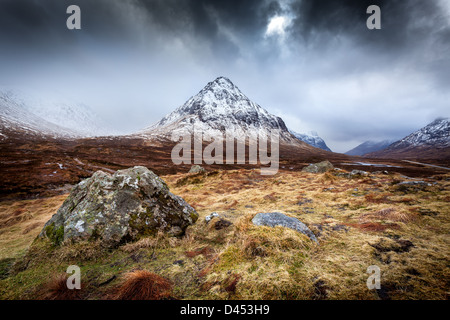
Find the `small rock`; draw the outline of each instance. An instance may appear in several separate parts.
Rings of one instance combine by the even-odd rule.
[[[403,186],[429,186],[433,185],[424,181],[404,181],[399,183],[396,185]]]
[[[309,164],[309,166],[303,168],[302,171],[303,172],[316,173],[324,173],[326,172],[334,169],[333,165],[328,161],[328,160],[313,164]]]
[[[218,213],[214,212],[209,215],[205,217],[205,222],[207,223],[213,219],[215,217],[219,217],[220,215]]]
[[[349,173],[349,177],[351,178],[355,177],[368,176],[369,174],[368,172],[360,170],[353,170]]]
[[[271,213],[258,213],[252,220],[253,224],[260,226],[267,226],[271,227],[280,226],[289,228],[300,232],[308,236],[309,238],[317,243],[318,242],[315,236],[307,226],[296,218],[290,217],[278,212],[273,212]]]
[[[193,165],[190,170],[189,173],[199,173],[206,172],[206,170],[202,167],[199,165]]]

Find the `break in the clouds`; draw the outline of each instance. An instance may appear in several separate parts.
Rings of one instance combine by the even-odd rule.
[[[440,116],[450,116],[450,6],[447,1],[395,0],[384,1],[348,0],[339,1],[327,0],[272,1],[268,0],[177,0],[78,1],[52,0],[0,0],[0,84],[41,87],[42,92],[57,91],[88,104],[116,128],[124,132],[131,132],[152,124],[194,95],[208,82],[221,75],[229,77],[251,99],[269,111],[282,117],[290,128],[298,132],[317,130],[333,150],[343,152],[368,139],[377,140],[401,138]],[[76,3],[81,9],[81,30],[67,30],[66,25],[66,7]],[[381,30],[367,30],[367,7],[373,3],[381,8]]]

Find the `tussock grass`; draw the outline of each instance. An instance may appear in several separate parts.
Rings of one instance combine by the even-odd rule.
[[[115,294],[114,298],[118,300],[160,300],[170,298],[172,285],[170,281],[154,273],[144,270],[137,270],[129,273],[124,276],[125,280],[117,290]]]
[[[67,284],[68,274],[60,273],[55,275],[46,283],[38,294],[39,298],[43,300],[80,300],[80,291],[77,289],[68,289]]]

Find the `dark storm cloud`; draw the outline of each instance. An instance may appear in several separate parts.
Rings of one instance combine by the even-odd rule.
[[[328,0],[303,0],[292,3],[292,11],[295,15],[292,28],[293,34],[302,37],[307,41],[312,40],[317,36],[334,37],[342,35],[351,37],[361,45],[370,45],[372,50],[377,48],[380,51],[390,51],[404,50],[422,40],[428,35],[440,29],[442,22],[442,10],[437,1],[407,0],[344,0],[340,1]],[[366,9],[371,5],[378,5],[381,10],[382,29],[375,32],[369,30],[365,27],[368,16]]]
[[[343,151],[367,138],[398,138],[437,116],[448,116],[448,88],[450,84],[450,34],[449,21],[450,7],[445,1],[395,0],[125,0],[0,0],[0,83],[34,81],[51,89],[58,88],[78,96],[118,128],[131,132],[154,123],[198,91],[208,82],[221,75],[229,77],[253,100],[271,112],[283,117],[289,126],[296,131],[317,130],[332,147],[337,146]],[[80,6],[82,30],[75,31],[66,29],[67,7],[73,4]],[[366,29],[367,7],[373,4],[380,6],[382,30]],[[268,32],[269,21],[276,16],[284,18],[285,25],[272,34]]]
[[[187,26],[192,25],[195,33],[200,36],[212,39],[217,36],[219,23],[227,25],[244,37],[262,33],[269,18],[276,14],[282,12],[279,3],[275,1],[247,0],[188,0],[184,1],[168,0],[138,0],[133,3],[145,10],[152,17],[154,22],[160,26],[166,31],[178,32]]]
[[[295,17],[290,28],[290,34],[292,38],[316,50],[321,50],[331,44],[334,40],[344,38],[353,42],[353,50],[363,51],[367,56],[367,66],[374,65],[381,67],[376,63],[381,62],[390,67],[392,63],[410,61],[419,69],[430,70],[435,73],[438,82],[443,80],[446,85],[450,84],[450,24],[440,1],[403,0],[345,0],[341,1],[325,0],[303,0],[292,3],[291,9]],[[366,29],[366,22],[369,15],[365,10],[371,5],[378,5],[381,10],[381,30],[374,31]],[[438,62],[440,70],[435,69]]]
[[[348,38],[353,42],[357,50],[365,50],[372,55],[388,56],[394,59],[401,59],[409,55],[417,54],[417,49],[422,47],[422,51],[435,47],[446,51],[450,50],[449,24],[442,15],[442,9],[439,1],[403,0],[311,0],[285,1],[286,5],[282,7],[279,1],[245,0],[142,0],[114,1],[98,0],[94,1],[82,0],[73,1],[65,0],[0,0],[0,39],[7,43],[7,50],[21,49],[36,50],[61,49],[87,39],[101,43],[118,42],[123,43],[136,41],[137,34],[133,25],[143,21],[132,21],[135,17],[127,12],[129,8],[133,8],[149,18],[145,20],[146,25],[139,31],[144,34],[157,31],[163,37],[181,36],[193,42],[202,41],[202,45],[207,46],[218,54],[229,55],[234,59],[239,56],[244,47],[261,50],[260,44],[263,38],[268,21],[275,15],[286,14],[292,17],[292,22],[287,31],[291,45],[310,46],[312,50],[321,50],[340,37]],[[74,35],[65,28],[66,15],[65,10],[71,4],[79,5],[82,9],[82,29]],[[382,11],[382,30],[370,31],[365,27],[367,17],[366,8],[373,4],[380,6]],[[272,46],[271,56],[278,54],[278,48]],[[430,62],[430,58],[424,58],[423,64]],[[449,60],[441,58],[443,64]]]
[[[227,60],[240,57],[241,44],[235,42],[238,38],[250,46],[263,36],[267,23],[272,16],[282,11],[277,1],[249,0],[245,1],[231,0],[187,0],[183,1],[169,0],[140,0],[114,1],[98,0],[94,1],[82,0],[73,1],[69,0],[0,0],[0,40],[8,44],[7,49],[12,55],[31,52],[39,54],[54,51],[69,52],[73,47],[78,48],[83,41],[95,42],[99,45],[137,45],[147,37],[150,48],[155,38],[170,40],[176,37],[211,50],[220,58]],[[79,5],[82,13],[82,29],[75,33],[68,30],[65,26],[67,17],[66,8],[72,4]],[[233,40],[230,35],[238,35]],[[141,20],[136,19],[137,14]]]
[[[148,28],[155,28],[169,37],[183,34],[194,41],[201,41],[219,57],[227,59],[239,57],[242,49],[235,39],[230,39],[230,34],[236,36],[247,44],[256,44],[264,34],[266,26],[270,18],[283,11],[277,1],[245,0],[188,0],[184,1],[168,0],[140,0],[131,2],[150,17]]]
[[[127,1],[85,0],[72,1],[2,0],[0,4],[0,39],[7,40],[9,50],[26,46],[30,50],[36,49],[61,48],[72,45],[77,45],[80,39],[89,38],[101,43],[116,42],[123,43],[135,41],[136,31],[133,27],[133,16],[123,11],[128,7],[134,7],[148,17],[147,24],[141,31],[151,33],[157,30],[161,37],[183,36],[193,41],[200,41],[219,55],[238,57],[243,47],[234,39],[230,39],[230,33],[250,47],[261,49],[258,45],[263,37],[268,22],[272,16],[288,13],[292,16],[292,22],[288,29],[288,33],[291,45],[311,46],[311,50],[321,50],[338,38],[343,37],[353,40],[358,50],[367,50],[372,55],[388,56],[393,59],[401,59],[408,55],[416,52],[418,48],[438,47],[446,50],[450,49],[449,37],[450,29],[442,17],[442,11],[438,1],[402,0],[305,0],[288,2],[288,9],[283,9],[278,1],[244,0],[131,0]],[[66,16],[65,11],[70,4],[78,4],[82,9],[82,30],[74,36],[65,27]],[[365,27],[367,17],[366,8],[373,4],[380,6],[382,13],[382,30],[370,31]],[[278,54],[277,48],[273,45],[271,55]]]
[[[103,0],[90,1],[86,0],[71,1],[67,0],[52,0],[48,1],[28,0],[0,0],[0,40],[8,44],[4,47],[15,53],[31,51],[36,53],[71,49],[71,46],[79,45],[81,41],[91,39],[100,43],[104,43],[112,39],[125,42],[134,37],[132,31],[122,17],[121,7],[109,1]],[[82,7],[82,29],[75,33],[69,31],[66,27],[66,21],[69,15],[65,10],[72,4]]]

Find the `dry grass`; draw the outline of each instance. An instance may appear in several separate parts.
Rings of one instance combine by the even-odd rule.
[[[92,260],[100,259],[108,254],[108,250],[103,247],[99,241],[84,241],[79,243],[62,245],[58,250],[54,250],[52,255],[56,260],[69,263],[73,262],[79,263]]]
[[[145,238],[133,243],[129,243],[123,246],[121,246],[121,250],[122,250],[129,253],[134,252],[140,249],[149,248],[154,248],[157,244],[158,243],[157,239],[151,238]]]
[[[24,251],[39,233],[44,225],[57,210],[61,206],[67,195],[63,195],[44,199],[15,201],[0,202],[0,259],[14,256],[23,253]]]
[[[171,192],[182,197],[197,209],[200,217],[196,224],[188,228],[183,238],[169,238],[164,234],[127,244],[112,252],[98,255],[93,243],[91,253],[86,245],[62,247],[51,255],[63,265],[71,261],[83,261],[87,273],[93,268],[102,280],[116,275],[118,279],[135,270],[149,270],[124,277],[123,291],[115,292],[113,298],[130,298],[139,292],[138,299],[160,298],[165,299],[175,296],[181,299],[381,299],[376,291],[368,290],[366,285],[368,265],[378,265],[382,273],[382,286],[386,296],[393,299],[448,299],[450,271],[449,247],[450,219],[448,201],[450,194],[450,175],[436,177],[437,185],[421,190],[398,191],[392,183],[403,181],[400,175],[375,175],[371,178],[351,179],[336,176],[331,173],[313,174],[298,172],[281,172],[274,176],[260,176],[257,170],[217,171],[214,175],[201,175],[201,181],[183,178],[191,175],[179,174],[162,177],[171,188]],[[303,235],[286,228],[257,227],[250,222],[257,212],[280,212],[304,222],[316,235],[320,244],[316,244]],[[13,240],[27,237],[23,244],[16,246],[10,241],[0,254],[6,257],[17,256],[17,248],[25,248],[41,228],[32,223],[45,223],[43,214],[4,228]],[[54,210],[63,198],[44,199],[40,204],[26,201],[16,203],[10,208],[0,202],[0,208],[9,213],[0,219],[23,215],[27,212]],[[214,229],[214,220],[206,224],[205,219],[213,211],[233,224],[220,230]],[[17,277],[10,277],[0,282],[12,290],[20,291]],[[38,283],[48,279],[34,279],[37,263],[18,275],[28,276]],[[157,283],[156,277],[163,277],[166,291],[154,293],[152,283]],[[117,290],[116,284],[107,284],[104,290]],[[103,293],[100,289],[95,289],[100,299]],[[25,228],[14,228],[19,225]]]
[[[125,275],[125,280],[117,290],[115,295],[115,299],[120,300],[159,300],[171,298],[171,293],[172,285],[170,281],[154,273],[144,270],[136,270]]]
[[[429,284],[435,281],[430,278],[426,281],[428,289],[415,294],[414,290],[406,292],[401,285],[404,281],[404,265],[414,264],[416,269],[424,272],[416,261],[422,261],[435,266],[440,265],[433,277],[443,279],[448,272],[444,272],[444,261],[449,261],[448,252],[449,239],[442,238],[450,228],[448,215],[426,217],[431,221],[424,221],[418,213],[418,208],[411,207],[411,203],[420,203],[420,209],[439,207],[440,212],[450,212],[444,200],[449,191],[449,183],[445,182],[439,187],[446,190],[437,194],[423,192],[395,193],[391,186],[392,177],[376,176],[372,178],[354,179],[339,178],[330,173],[319,175],[303,173],[280,174],[268,179],[256,176],[250,171],[221,172],[215,179],[205,179],[200,190],[191,184],[171,191],[204,206],[196,208],[200,211],[200,221],[189,232],[197,242],[213,239],[212,235],[202,235],[203,229],[202,218],[213,211],[226,214],[234,224],[232,231],[228,233],[222,247],[216,248],[217,255],[208,260],[198,274],[202,281],[202,291],[209,298],[230,298],[225,283],[230,274],[240,274],[231,298],[252,299],[379,299],[376,292],[368,290],[365,284],[367,277],[366,270],[369,265],[379,265],[386,274],[386,281],[390,286],[387,291],[390,297],[399,299],[409,297],[443,297],[448,289],[435,289]],[[281,228],[254,227],[250,221],[257,212],[279,211],[298,218],[309,226],[319,238],[319,246],[315,245],[305,237],[289,230]],[[390,252],[391,260],[384,260],[368,243],[388,237],[407,237],[417,246],[410,252],[400,253]],[[430,259],[427,255],[435,244],[441,248],[441,260]],[[213,202],[209,196],[204,199],[198,196],[200,191],[215,194]],[[419,236],[418,229],[428,234]],[[425,223],[429,231],[423,229]],[[395,179],[402,181],[397,175]],[[239,186],[239,192],[234,191]]]
[[[202,255],[206,257],[209,257],[214,254],[214,250],[212,248],[207,246],[208,247],[206,247],[191,251],[186,251],[185,253],[188,258],[192,258],[198,256],[198,255]]]
[[[67,274],[57,274],[50,279],[43,287],[38,295],[40,295],[40,298],[44,300],[76,300],[80,299],[80,290],[76,289],[69,289],[67,286],[67,281],[68,277]]]
[[[388,208],[381,209],[372,213],[362,214],[360,217],[360,223],[364,223],[368,222],[372,220],[387,220],[397,222],[408,222],[413,220],[416,216],[416,215],[408,211],[403,210],[399,210],[395,208],[390,207]]]

